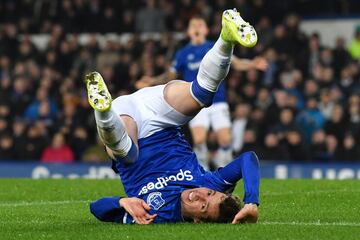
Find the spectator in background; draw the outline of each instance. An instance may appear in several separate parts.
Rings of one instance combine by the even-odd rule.
[[[258,36],[261,36],[258,41],[257,46],[258,47],[265,48],[263,47],[268,46],[270,41],[271,41],[272,35],[272,30],[271,21],[269,17],[265,16],[260,16],[259,15],[260,19],[256,27],[256,29]]]
[[[116,13],[112,7],[111,6],[107,6],[104,10],[102,14],[103,14],[103,20],[100,24],[102,29],[101,33],[116,32],[123,31],[123,29],[119,28],[120,22],[118,17]],[[94,30],[92,30],[96,32],[96,31],[99,27],[95,25]],[[93,19],[97,19],[96,17]]]
[[[244,103],[240,103],[236,105],[236,106],[234,114],[234,118],[232,126],[232,147],[234,152],[239,152],[243,148],[245,131],[248,122],[248,118],[251,110],[251,106],[248,104]]]
[[[241,88],[240,84],[241,82],[241,74],[237,72],[235,72],[228,76],[227,83],[228,91],[227,89],[227,94],[229,105],[231,109],[235,109],[239,102],[243,102],[243,101],[239,93]]]
[[[258,108],[263,110],[266,111],[267,111],[272,104],[273,103],[273,99],[271,97],[269,90],[265,88],[260,88],[257,95],[257,98],[254,105]]]
[[[319,62],[322,66],[327,67],[333,68],[333,64],[334,60],[333,53],[331,49],[327,47],[325,47],[321,50],[320,55],[320,57]]]
[[[252,103],[255,102],[256,98],[256,88],[255,84],[249,83],[248,83],[244,85],[241,93],[243,94],[241,96],[244,101],[248,103]]]
[[[316,65],[320,68],[321,73],[319,77],[318,79],[317,77],[318,84],[319,84],[321,88],[329,88],[333,87],[335,82],[334,79],[334,73],[332,68],[330,67],[324,67],[320,64]]]
[[[336,160],[336,159],[338,155],[339,150],[338,149],[338,142],[337,138],[333,135],[328,135],[327,134],[325,142],[326,140],[327,157],[326,161],[331,161]]]
[[[58,131],[66,136],[76,158],[81,158],[86,144],[95,145],[96,137],[92,116],[82,88],[82,77],[84,73],[96,68],[103,73],[109,85],[118,95],[131,93],[137,80],[143,74],[159,73],[166,69],[177,47],[183,43],[169,32],[162,33],[160,40],[144,40],[137,34],[129,37],[122,34],[120,41],[95,34],[90,35],[88,42],[84,42],[80,33],[136,32],[137,23],[141,22],[139,32],[147,32],[149,28],[163,31],[167,28],[172,31],[183,31],[189,18],[194,15],[203,15],[207,18],[212,35],[217,37],[221,24],[221,9],[226,9],[231,2],[222,0],[216,1],[198,0],[170,1],[156,0],[147,2],[147,7],[141,9],[139,1],[101,1],[97,0],[73,1],[65,0],[60,2],[51,14],[43,6],[39,19],[31,9],[31,1],[11,1],[12,9],[7,8],[6,1],[0,1],[0,83],[0,136],[12,136],[14,159],[38,160],[47,142]],[[253,150],[264,146],[264,155],[269,155],[268,149],[277,145],[287,152],[291,149],[287,137],[289,130],[298,129],[303,141],[311,152],[312,160],[342,159],[342,155],[357,156],[352,150],[360,147],[360,66],[359,62],[360,28],[356,29],[356,33],[349,49],[342,37],[337,38],[334,49],[322,46],[320,34],[314,33],[307,40],[299,30],[299,17],[289,14],[288,4],[283,11],[267,7],[266,1],[234,1],[235,6],[244,9],[256,18],[259,43],[252,49],[236,49],[235,55],[248,58],[262,54],[267,59],[269,67],[263,74],[252,71],[242,73],[231,70],[226,81],[230,105],[234,118],[234,145],[236,153],[242,150],[242,141],[246,141],[244,149]],[[39,48],[28,33],[48,33],[50,38],[45,49]],[[278,126],[284,138],[276,140],[272,135]],[[238,102],[249,108],[245,114],[238,112]],[[36,95],[46,91],[47,97],[39,102]],[[318,12],[327,13],[325,4]],[[27,5],[28,11],[17,11]],[[313,106],[304,108],[304,102]],[[29,121],[22,119],[28,113]],[[295,127],[293,122],[285,119],[295,119]],[[253,133],[244,133],[252,128]],[[349,7],[352,11],[356,12],[356,8]],[[347,3],[353,6],[354,0]],[[252,135],[255,131],[255,143]],[[301,9],[294,10],[301,13]]]
[[[260,147],[265,135],[268,129],[267,121],[265,113],[265,111],[259,108],[253,108],[253,109],[250,114],[250,118],[249,119],[247,128],[249,129],[253,129],[256,134],[256,138],[255,141]]]
[[[119,21],[118,24],[120,25],[119,28],[121,32],[132,32],[134,28],[135,24],[135,16],[134,12],[133,12],[129,9],[125,9],[123,10],[122,21]]]
[[[327,149],[326,142],[326,134],[324,130],[322,129],[318,129],[320,130],[317,130],[313,133],[312,138],[310,150],[311,160],[323,161],[328,159]]]
[[[313,79],[309,79],[305,81],[304,91],[303,89],[304,96],[306,99],[311,98],[317,98],[320,92],[318,83],[314,80]]]
[[[39,130],[39,125],[34,124],[30,124],[28,128],[26,134],[24,142],[16,142],[15,144],[17,151],[17,159],[28,160],[39,160],[41,156],[41,154],[47,143],[47,138],[43,134],[42,130],[40,128]]]
[[[297,117],[296,121],[301,129],[303,129],[304,136],[306,142],[310,142],[313,132],[323,127],[324,123],[325,123],[325,119],[323,115],[319,110],[317,106],[317,102],[316,98],[309,98],[306,104],[306,108],[302,111],[301,111]]]
[[[331,118],[326,122],[324,127],[326,134],[334,136],[337,140],[337,142],[341,142],[343,139],[347,124],[346,124],[344,115],[344,111],[343,107],[339,104],[336,104],[332,112]]]
[[[96,60],[96,69],[98,69],[102,72],[105,67],[113,67],[118,64],[120,56],[119,55],[117,52],[117,46],[115,42],[108,40],[105,45],[104,49],[97,55]]]
[[[92,145],[85,150],[81,158],[81,159],[83,162],[92,163],[103,163],[107,161],[109,157],[108,156],[106,152],[103,144],[99,138],[98,136],[97,139],[96,144]]]
[[[51,145],[45,148],[43,152],[41,157],[41,161],[45,163],[70,163],[74,161],[74,156],[73,152],[69,146],[65,144],[65,139],[63,134],[61,133],[56,133],[53,137]]]
[[[12,103],[11,95],[12,93],[12,82],[10,78],[6,76],[2,79],[1,80],[1,75],[0,78],[0,90],[1,88],[0,95],[0,101],[4,102],[7,105],[11,105]],[[1,66],[0,68],[1,70]]]
[[[242,152],[250,151],[261,152],[261,149],[258,142],[257,141],[257,135],[255,130],[253,129],[249,128],[245,130],[244,137],[244,143],[242,148],[241,151]],[[237,152],[236,155],[238,154]]]
[[[268,133],[265,137],[264,143],[264,147],[261,152],[260,158],[264,160],[287,160],[289,159],[289,155],[285,148],[280,144],[277,134],[273,133]]]
[[[289,155],[289,159],[296,161],[305,161],[309,159],[310,155],[308,150],[305,145],[304,141],[299,131],[295,129],[288,131],[285,137],[288,148]]]
[[[313,72],[320,60],[320,52],[322,48],[320,44],[320,36],[316,33],[315,32],[310,38],[308,42],[308,47],[307,51],[300,53],[300,61],[297,66],[303,66],[302,70],[305,75],[306,76],[315,77]]]
[[[269,107],[266,113],[266,117],[267,123],[271,126],[273,126],[278,123],[279,118],[279,114],[282,108],[288,107],[287,99],[287,95],[285,91],[276,89],[272,91],[272,96],[273,102]]]
[[[55,120],[57,116],[57,107],[55,103],[48,97],[48,90],[44,88],[39,88],[36,93],[36,100],[32,102],[26,110],[24,116],[24,118],[32,122],[39,120],[47,121],[50,122],[46,125],[51,125],[53,120]]]
[[[330,92],[329,89],[322,89],[320,93],[320,101],[318,105],[318,107],[320,111],[326,120],[330,119],[335,105],[335,103],[331,98]]]
[[[9,131],[8,121],[4,118],[0,118],[0,135],[7,134]]]
[[[342,37],[338,37],[336,40],[335,48],[333,50],[333,66],[335,74],[335,76],[339,79],[341,70],[348,64],[350,63],[351,57],[349,53],[346,48],[345,39]]]
[[[74,147],[72,147],[74,154],[76,160],[80,160],[84,152],[88,147],[90,143],[88,139],[88,134],[85,128],[80,126],[77,126],[71,133],[69,137],[69,145]]]
[[[137,32],[162,32],[166,30],[165,25],[166,27],[165,22],[166,16],[164,11],[163,10],[156,7],[156,1],[154,0],[146,0],[146,7],[139,10],[139,11],[136,15],[136,20],[135,27]]]
[[[360,159],[360,152],[358,147],[356,147],[356,141],[354,137],[351,133],[347,133],[344,138],[342,142],[341,141],[341,146],[339,146],[339,149],[337,153],[336,160],[351,161],[355,161]]]
[[[81,112],[79,108],[78,110],[75,104],[70,102],[66,102],[64,105],[63,110],[58,120],[56,127],[64,134],[69,134],[73,131],[75,127],[79,126],[82,123],[83,117],[81,116]]]
[[[7,120],[12,120],[12,116],[9,102],[5,102],[7,101],[3,102],[0,102],[0,118],[9,119]]]
[[[357,94],[355,94],[349,97],[349,120],[348,131],[352,133],[355,137],[356,138],[356,142],[359,142],[360,140],[360,96]]]
[[[29,80],[22,77],[17,77],[14,82],[13,86],[13,90],[10,97],[11,103],[12,107],[13,106],[12,110],[15,116],[22,116],[23,113],[32,98],[28,91],[29,85]]]
[[[278,61],[278,55],[274,48],[268,48],[265,52],[264,56],[266,60],[268,63],[268,67],[265,71],[263,75],[262,82],[263,85],[270,88],[274,87],[276,80],[276,76],[279,70]]]
[[[9,135],[2,134],[4,135],[0,135],[0,160],[10,160],[14,159],[15,155],[14,149],[14,145],[13,138]]]
[[[286,60],[288,56],[291,52],[291,43],[288,38],[285,26],[281,24],[280,24],[276,26],[273,33],[273,38],[270,43],[270,46],[275,49],[275,50],[278,54],[279,58],[282,60]]]
[[[19,48],[18,46],[19,51],[19,55],[17,59],[17,61],[22,62],[24,62],[32,59],[37,55],[36,50],[32,43],[31,44],[30,40],[26,39],[26,40],[19,43]]]
[[[299,128],[295,122],[293,109],[289,108],[283,108],[282,110],[281,108],[279,119],[277,124],[272,128],[272,132],[276,134],[279,140],[283,140],[289,130],[295,129],[299,129]]]
[[[357,83],[356,79],[354,79],[350,65],[341,70],[340,75],[339,87],[340,87],[342,92],[347,96],[348,96],[354,91],[358,84]]]
[[[18,48],[19,42],[17,38],[17,29],[15,24],[11,23],[7,23],[3,24],[3,30],[2,36],[0,40],[0,55],[4,55],[9,57],[12,59],[16,59],[17,55]]]
[[[62,41],[60,44],[60,47],[58,55],[58,67],[61,73],[65,75],[69,74],[69,72],[71,69],[73,62],[74,56],[75,54],[71,48],[70,44],[66,41]]]
[[[290,41],[291,47],[291,55],[294,56],[301,50],[302,50],[302,46],[304,46],[306,42],[306,38],[304,34],[300,31],[300,20],[299,16],[293,13],[291,13],[286,16],[285,17],[284,22],[289,41]]]
[[[23,149],[23,147],[26,143],[26,125],[24,121],[20,119],[16,119],[13,124],[12,127],[13,132],[14,148],[14,152],[15,154],[14,159],[21,160],[21,152]]]
[[[352,58],[357,60],[360,59],[360,26],[356,26],[354,37],[351,43],[349,48],[349,52]]]

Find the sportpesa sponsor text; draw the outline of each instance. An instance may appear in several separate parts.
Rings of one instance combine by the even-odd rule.
[[[159,190],[167,186],[169,181],[173,182],[187,180],[185,181],[190,181],[194,179],[190,170],[185,170],[184,172],[181,168],[180,171],[176,174],[164,177],[159,177],[156,182],[149,182],[145,185],[142,188],[138,195],[140,195],[148,193],[148,191],[155,189]]]

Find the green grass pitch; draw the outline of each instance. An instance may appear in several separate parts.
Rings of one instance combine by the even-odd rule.
[[[89,213],[89,202],[103,196],[120,195],[123,191],[118,180],[53,180],[1,179],[0,184],[0,239],[94,239],[98,240],[107,239],[189,239],[193,240],[202,239],[324,239],[360,239],[360,181],[292,180],[262,180],[261,187],[260,223],[252,225],[210,224],[163,224],[146,226],[105,223],[98,221]],[[236,193],[241,194],[242,185],[237,187]]]

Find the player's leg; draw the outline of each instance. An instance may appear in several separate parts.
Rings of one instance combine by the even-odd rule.
[[[243,20],[237,12],[233,10],[226,10],[223,14],[221,35],[214,45],[212,49],[206,54],[201,62],[198,74],[197,79],[190,84],[183,82],[173,82],[167,85],[164,92],[165,100],[176,110],[186,115],[195,115],[202,107],[211,105],[213,100],[214,95],[217,90],[219,85],[226,76],[229,70],[230,62],[233,51],[234,44],[238,43],[247,47],[251,47],[255,45],[257,41],[256,33],[253,27]]]
[[[209,114],[208,113],[207,108],[204,108],[191,120],[189,124],[193,142],[194,146],[194,151],[200,164],[205,170],[209,170],[208,152],[207,143],[207,137],[208,131],[210,124]]]
[[[219,148],[214,158],[214,162],[217,168],[222,167],[229,163],[233,158],[232,154],[231,141],[231,133],[230,128],[221,128],[216,131],[217,140],[219,145]]]
[[[222,167],[231,162],[233,158],[232,154],[231,141],[231,124],[229,107],[226,102],[219,102],[214,104],[209,108],[210,112],[210,118],[212,129],[215,131],[219,148],[214,158],[214,163],[217,168]]]
[[[98,133],[101,139],[107,148],[111,150],[109,153],[112,158],[127,164],[134,163],[137,159],[138,153],[138,149],[135,143],[137,140],[137,127],[135,122],[131,117],[125,116],[121,118],[112,110],[112,100],[104,81],[100,74],[96,72],[93,72],[85,76],[85,81],[87,89],[89,103],[94,110],[94,112]],[[132,137],[129,136],[128,131]]]

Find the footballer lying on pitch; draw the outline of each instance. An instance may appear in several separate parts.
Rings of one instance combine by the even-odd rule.
[[[223,11],[221,35],[213,47],[202,60],[196,80],[191,83],[178,80],[172,81],[167,84],[142,89],[132,94],[116,98],[113,102],[104,81],[99,73],[95,72],[88,74],[85,78],[88,94],[89,103],[94,109],[98,132],[113,163],[113,169],[119,173],[126,193],[129,197],[106,197],[90,204],[90,211],[101,221],[124,223],[135,223],[141,224],[192,221],[197,222],[230,222],[235,223],[256,222],[258,217],[259,191],[259,164],[258,159],[254,152],[246,152],[224,167],[212,172],[206,171],[200,166],[194,153],[179,130],[179,126],[185,124],[203,108],[211,105],[215,94],[220,84],[227,75],[234,46],[237,42],[246,47],[253,47],[257,41],[257,36],[253,27],[243,20],[235,9]],[[230,194],[236,183],[243,177],[245,191],[243,208],[239,198]]]

